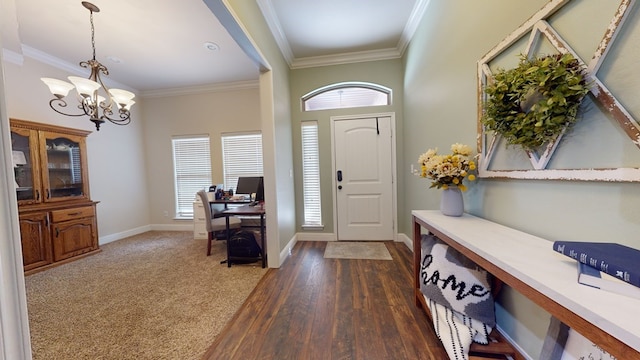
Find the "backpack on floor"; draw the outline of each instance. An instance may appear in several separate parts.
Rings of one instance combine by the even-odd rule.
[[[231,237],[228,241],[229,251],[231,257],[235,257],[258,258],[261,254],[261,250],[256,240],[254,232],[245,230],[240,230],[231,235]]]

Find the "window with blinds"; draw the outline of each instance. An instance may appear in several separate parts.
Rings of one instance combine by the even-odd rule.
[[[211,164],[210,141],[208,135],[195,135],[193,136],[176,137],[172,138],[172,143],[174,167],[175,201],[176,205],[175,213],[177,218],[193,218],[193,202],[196,196],[197,191],[209,187],[212,183],[211,172]]]
[[[262,133],[235,133],[222,135],[223,168],[224,174],[224,189],[227,190],[231,189],[235,190],[237,186],[238,177],[245,176],[263,176]]]
[[[318,127],[316,121],[306,121],[301,124],[302,144],[302,158],[303,180],[304,223],[302,227],[322,227],[321,208],[320,175],[318,141]]]
[[[305,95],[301,99],[304,111],[310,111],[331,109],[350,108],[369,106],[380,106],[391,105],[391,89],[378,84],[358,82],[346,82],[334,84],[317,89]]]

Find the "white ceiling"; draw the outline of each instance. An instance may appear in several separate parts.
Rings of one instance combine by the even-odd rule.
[[[256,80],[259,67],[248,58],[216,18],[203,0],[92,0],[101,10],[94,14],[96,59],[109,68],[109,79],[144,93],[160,90],[204,86],[215,84]],[[282,52],[292,68],[377,59],[400,57],[429,0],[244,0],[257,1]],[[5,59],[20,59],[24,55],[82,75],[78,62],[92,58],[89,13],[79,0],[0,0],[4,3],[15,4],[16,20],[2,14],[3,43],[5,47]],[[206,50],[205,42],[213,42],[220,48],[216,51]],[[211,4],[221,0],[205,0]],[[112,58],[121,59],[120,63],[114,62]]]

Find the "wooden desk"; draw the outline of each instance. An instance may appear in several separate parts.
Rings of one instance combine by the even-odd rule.
[[[229,221],[229,216],[253,216],[251,217],[259,216],[260,220],[260,236],[261,240],[259,244],[260,245],[261,253],[262,268],[266,268],[266,261],[265,216],[264,203],[256,206],[252,206],[246,205],[225,210],[221,213],[226,217],[227,243],[227,258],[226,262],[229,268],[231,267],[231,263],[234,258],[230,256],[229,245],[230,234]],[[246,258],[237,258],[241,260]]]
[[[225,211],[227,209],[229,204],[241,205],[248,204],[252,201],[249,199],[234,200],[232,199],[212,199],[214,200],[209,200],[209,205],[216,204],[224,204]]]
[[[576,261],[554,251],[552,241],[534,236],[481,218],[466,214],[461,217],[444,216],[438,211],[412,210],[414,229],[414,281],[416,302],[418,306],[426,306],[419,288],[420,240],[423,227],[511,287],[519,292],[560,320],[619,359],[640,359],[640,322],[638,318],[640,300],[578,284],[577,279]]]

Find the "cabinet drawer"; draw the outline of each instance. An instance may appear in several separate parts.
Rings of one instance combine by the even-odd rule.
[[[195,230],[194,233],[194,239],[207,239],[208,237],[208,233],[206,230],[202,231],[199,231]]]
[[[95,216],[94,208],[91,206],[85,206],[87,207],[82,207],[60,210],[56,210],[51,212],[52,218],[52,222],[56,223],[80,218],[91,217]]]

